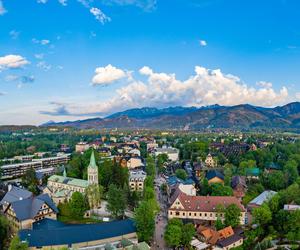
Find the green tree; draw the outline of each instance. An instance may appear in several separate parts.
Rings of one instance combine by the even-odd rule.
[[[283,168],[284,174],[285,174],[287,178],[288,184],[291,184],[295,182],[299,175],[297,166],[298,166],[297,162],[294,160],[291,160],[287,161]]]
[[[88,209],[87,202],[84,196],[79,192],[74,192],[71,197],[70,202],[69,200],[69,205],[70,211],[72,216],[76,218],[82,218],[86,210]]]
[[[182,180],[186,180],[187,178],[187,172],[186,174],[185,170],[181,169],[177,169],[175,173],[177,178],[181,179]]]
[[[152,205],[148,202],[150,201],[142,201],[138,207],[135,212],[134,217],[136,224],[138,237],[140,241],[144,241],[149,242],[151,239],[153,235],[155,227],[155,217],[154,212],[152,208]]]
[[[122,189],[117,187],[115,184],[111,184],[107,193],[107,208],[110,212],[114,218],[124,217],[125,211],[127,204],[126,198]]]
[[[254,208],[253,211],[254,222],[260,225],[261,226],[266,226],[272,219],[272,213],[270,209],[267,204],[263,204],[263,205],[257,208]]]
[[[25,250],[29,249],[28,244],[20,241],[20,238],[17,236],[15,236],[12,240],[9,247],[9,250]]]
[[[184,246],[189,246],[191,241],[194,236],[196,232],[194,225],[192,223],[188,223],[184,225],[183,225],[182,229],[182,233],[181,242]]]
[[[155,198],[155,192],[153,188],[145,186],[144,191],[144,199],[146,200],[150,200]]]
[[[1,250],[4,249],[7,242],[6,242],[9,237],[9,223],[8,221],[4,216],[0,215],[0,248]]]
[[[215,226],[216,230],[220,230],[224,228],[224,225],[222,221],[218,215],[216,222],[215,221]]]
[[[39,192],[38,185],[38,180],[36,176],[35,170],[33,168],[29,168],[31,169],[28,169],[23,177],[22,177],[21,181],[23,186],[33,193],[36,194],[40,193]]]
[[[103,187],[100,185],[96,184],[92,184],[87,187],[85,192],[89,205],[89,206],[91,209],[95,209],[98,208],[101,202],[101,198],[103,193]]]
[[[207,178],[203,178],[201,185],[200,191],[201,195],[204,195],[205,196],[211,193],[211,188],[208,182]]]
[[[212,183],[211,186],[211,195],[214,196],[231,196],[233,195],[233,191],[231,187],[229,186],[224,186],[223,184],[219,183]]]
[[[182,232],[183,224],[181,220],[176,218],[172,218],[174,219],[170,219],[168,222],[164,236],[164,238],[166,242],[169,247],[177,247],[181,245],[182,236]]]
[[[224,223],[226,226],[230,226],[235,227],[239,225],[240,224],[241,210],[238,206],[234,204],[230,204],[225,210],[225,218]]]

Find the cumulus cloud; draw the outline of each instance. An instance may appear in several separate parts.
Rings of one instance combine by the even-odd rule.
[[[207,42],[205,40],[201,40],[199,41],[200,45],[201,46],[203,47],[207,46]]]
[[[28,61],[23,57],[19,55],[5,55],[7,56],[0,57],[0,70],[7,69],[14,69],[23,67],[25,65],[29,64],[29,61]]]
[[[257,85],[264,88],[272,88],[272,86],[273,86],[271,82],[262,81],[258,81],[260,82],[257,82]]]
[[[93,7],[91,9],[90,7],[90,12],[93,16],[94,14],[95,19],[99,21],[99,22],[103,24],[107,22],[110,22],[111,20],[111,18],[105,15],[99,8]]]
[[[100,67],[96,68],[94,77],[92,79],[92,84],[95,85],[107,85],[112,83],[123,78],[131,76],[130,75],[130,73],[123,70],[115,67],[110,64],[104,67]]]
[[[251,87],[242,82],[239,77],[229,74],[225,74],[218,69],[212,70],[198,66],[195,67],[195,73],[183,81],[176,78],[176,74],[162,73],[158,73],[149,67],[145,66],[140,69],[139,73],[147,78],[145,81],[135,79],[131,79],[129,85],[117,89],[115,95],[108,100],[101,102],[89,105],[85,103],[81,105],[69,106],[63,107],[71,114],[81,114],[83,115],[96,113],[107,114],[114,112],[131,108],[138,108],[148,106],[164,107],[175,106],[201,106],[217,104],[229,106],[246,103],[259,106],[264,106],[268,107],[282,104],[289,99],[288,91],[286,87],[282,87],[279,91],[275,91],[270,85],[266,87]],[[119,77],[112,78],[106,71],[106,66],[98,71],[105,72],[103,78],[100,78],[100,82],[115,81],[113,80],[125,75],[123,70],[117,71],[120,73]],[[116,68],[110,65],[109,68]]]
[[[0,0],[0,15],[4,15],[7,11],[4,7],[3,2],[4,1]]]

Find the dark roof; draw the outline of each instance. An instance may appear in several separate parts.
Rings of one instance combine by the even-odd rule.
[[[240,184],[241,185],[246,188],[247,187],[246,182],[246,180],[244,176],[233,176],[231,182],[231,186],[232,188],[236,188],[236,186]]]
[[[36,197],[30,197],[26,199],[15,201],[11,203],[11,205],[16,215],[16,218],[21,221],[35,217],[42,206],[45,202],[55,213],[59,213],[57,208],[51,199],[48,194],[42,194]]]
[[[60,245],[71,245],[75,243],[88,242],[98,240],[102,240],[137,232],[133,221],[129,219],[117,221],[103,223],[91,224],[85,224],[69,225],[58,222],[57,226],[54,224],[57,222],[49,219],[45,219],[44,218],[45,222],[42,221],[38,223],[44,225],[35,226],[36,223],[34,223],[33,229],[27,229],[19,231],[19,236],[22,241],[27,241],[30,247],[38,247]],[[50,226],[46,225],[50,222]]]
[[[4,204],[5,203],[9,204],[16,201],[24,199],[26,199],[32,196],[33,194],[25,189],[20,188],[15,186],[12,186],[11,190],[7,192],[3,199],[1,200],[0,204]]]
[[[224,175],[218,171],[216,170],[209,170],[206,174],[206,178],[209,180],[213,178],[217,177],[223,180],[224,180]]]
[[[221,246],[222,247],[226,247],[242,239],[242,237],[236,234],[233,235],[227,238],[220,240],[218,240],[217,245]]]

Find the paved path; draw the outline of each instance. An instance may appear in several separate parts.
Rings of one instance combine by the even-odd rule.
[[[168,249],[165,244],[163,236],[164,234],[165,228],[167,224],[167,206],[165,197],[162,196],[160,190],[160,186],[164,181],[162,178],[157,175],[156,176],[155,181],[157,184],[155,188],[156,193],[156,197],[160,207],[160,211],[158,215],[156,217],[155,223],[154,243],[151,249]]]

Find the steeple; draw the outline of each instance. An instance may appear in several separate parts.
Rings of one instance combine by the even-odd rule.
[[[67,177],[66,171],[66,168],[64,166],[63,177],[67,178],[65,177]]]
[[[90,158],[90,162],[88,168],[97,168],[96,162],[94,154],[94,150],[92,150],[91,157]]]
[[[98,184],[98,167],[97,167],[94,153],[94,149],[91,154],[90,161],[90,163],[89,163],[87,171],[88,171],[88,181],[90,185],[93,184]]]

